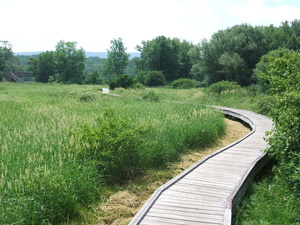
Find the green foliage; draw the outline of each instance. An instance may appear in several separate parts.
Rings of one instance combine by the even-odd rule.
[[[133,77],[130,76],[125,74],[126,75],[121,75],[115,78],[110,80],[109,83],[109,87],[112,91],[113,90],[116,88],[121,87],[126,89],[130,87],[134,84],[134,80]]]
[[[85,61],[86,60],[84,51],[82,48],[78,49],[76,49],[77,43],[75,42],[70,42],[60,41],[56,46],[56,50],[54,54],[54,59],[57,75],[58,73],[60,75],[55,77],[57,82],[69,83],[82,83],[84,75]]]
[[[199,147],[199,151],[205,146],[214,144],[220,136],[224,133],[225,127],[222,114],[215,110],[198,104],[207,98],[199,89],[184,90],[164,89],[155,89],[156,94],[175,101],[187,101],[189,104],[161,101],[156,103],[140,100],[141,90],[122,90],[122,98],[116,98],[106,95],[97,95],[98,101],[94,101],[90,104],[84,104],[79,101],[81,93],[90,92],[99,92],[99,87],[92,85],[75,85],[31,83],[22,84],[12,83],[0,83],[0,112],[1,116],[0,143],[1,148],[0,155],[0,194],[0,224],[54,224],[73,223],[73,219],[81,215],[100,199],[106,199],[107,193],[100,184],[110,178],[104,176],[99,171],[104,169],[97,159],[98,153],[89,152],[87,142],[78,142],[74,135],[70,135],[68,131],[72,130],[76,133],[82,134],[81,124],[88,124],[90,137],[94,137],[91,132],[99,127],[103,128],[103,124],[114,125],[116,129],[112,128],[103,132],[117,138],[122,147],[117,147],[116,139],[108,137],[105,141],[115,145],[114,151],[104,156],[107,163],[110,159],[105,156],[122,153],[127,161],[132,145],[126,140],[132,141],[137,139],[143,141],[138,148],[133,145],[135,151],[138,151],[138,168],[131,164],[133,168],[130,172],[126,164],[122,164],[126,168],[122,175],[130,177],[134,176],[145,169],[163,167],[167,162],[178,159],[180,154],[187,151],[188,147]],[[114,109],[115,117],[108,116],[109,124],[105,116],[100,117],[101,124],[95,120],[104,109],[109,107]],[[138,127],[151,125],[143,134],[138,133]],[[122,152],[124,146],[129,148],[129,152]],[[115,188],[113,183],[111,189]],[[110,169],[114,171],[115,167]]]
[[[143,41],[141,45],[137,46],[138,51],[140,51],[141,55],[140,59],[136,61],[137,67],[140,71],[162,71],[167,81],[172,81],[178,78],[190,78],[191,76],[190,71],[192,67],[192,63],[190,55],[187,53],[193,48],[193,44],[186,41],[181,41],[177,38],[171,39],[164,36],[160,36],[148,41]],[[138,81],[143,83],[143,81]]]
[[[51,83],[55,82],[55,77],[53,76],[49,76],[48,82]]]
[[[143,95],[143,96],[142,98],[151,102],[159,102],[159,96],[153,91],[149,91],[147,94]]]
[[[107,58],[104,63],[103,76],[111,78],[115,78],[115,77],[120,75],[123,74],[125,69],[128,64],[129,56],[126,52],[125,53],[126,49],[121,38],[117,39],[111,40],[111,44],[110,49],[107,50],[108,54]]]
[[[32,72],[35,79],[38,82],[46,83],[49,82],[50,76],[54,77],[55,71],[54,52],[50,51],[51,52],[47,51],[46,52],[40,53],[37,58],[29,58],[28,64],[29,62],[29,66],[28,70]]]
[[[176,39],[171,39],[164,36],[160,36],[150,41],[143,41],[141,46],[137,46],[137,50],[141,52],[141,62],[140,69],[148,71],[162,71],[165,75],[166,79],[169,80],[176,79],[179,74],[179,48],[179,41]]]
[[[88,102],[92,101],[96,99],[96,94],[92,92],[86,92],[82,94],[80,98],[80,101]]]
[[[300,147],[299,143],[300,137],[300,84],[300,53],[292,51],[282,50],[280,51],[272,52],[262,58],[261,62],[259,63],[255,72],[258,81],[264,85],[272,100],[269,104],[268,109],[268,115],[271,116],[275,124],[275,127],[272,134],[268,140],[271,147],[267,149],[267,153],[279,161],[282,172],[285,176],[286,179],[296,192],[300,193],[300,177],[299,173],[300,167],[300,157],[299,159]]]
[[[279,224],[277,225],[286,224],[286,225],[293,224],[300,224],[300,205],[296,195],[290,188],[288,184],[280,172],[275,170],[272,174],[268,174],[268,177],[264,177],[261,181],[254,183],[249,192],[244,199],[239,207],[235,216],[235,220],[233,224],[239,225],[240,224]]]
[[[1,46],[0,47],[0,76],[3,72],[7,72],[9,69],[11,63],[13,59],[12,45],[7,41],[0,41]]]
[[[145,141],[143,135],[149,130],[149,126],[132,122],[130,118],[118,116],[110,109],[106,109],[103,116],[97,119],[97,124],[92,127],[87,124],[83,124],[82,133],[78,133],[79,143],[83,143],[82,152],[83,157],[89,156],[90,159],[95,161],[100,174],[102,174],[105,180],[110,183],[118,183],[135,176],[139,171],[141,166],[139,150],[145,145]]]
[[[195,88],[197,86],[197,82],[195,80],[186,78],[181,78],[179,79],[178,79],[172,82],[171,87],[174,89],[186,89]]]
[[[149,71],[145,76],[144,84],[147,86],[153,87],[154,86],[162,86],[166,83],[166,79],[162,71]]]
[[[237,89],[241,88],[240,85],[239,86],[236,82],[224,81],[220,81],[218,82],[213,84],[209,86],[209,92],[220,95],[223,92],[231,91]]]
[[[134,83],[133,86],[132,84],[130,88],[135,89],[139,89],[144,90],[147,88],[141,83]]]
[[[95,70],[95,71],[86,75],[85,79],[85,83],[90,84],[103,84],[104,82],[105,81],[101,78],[100,77],[100,76],[97,70]]]
[[[105,59],[101,58],[97,56],[93,56],[95,57],[87,57],[85,63],[85,73],[87,73],[88,74],[93,72],[96,71],[100,74],[102,73],[103,68]]]
[[[250,84],[253,82],[251,78],[251,71],[259,60],[262,55],[266,54],[268,50],[265,41],[262,27],[253,27],[246,24],[234,26],[225,30],[221,30],[213,35],[210,41],[203,40],[199,47],[198,45],[195,51],[191,52],[195,66],[193,66],[193,73],[197,74],[197,76],[205,76],[206,81],[210,84],[217,82],[221,80],[226,80],[236,82],[240,85],[245,86]]]

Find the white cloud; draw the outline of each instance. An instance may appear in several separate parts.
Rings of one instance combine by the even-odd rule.
[[[253,25],[267,25],[271,24],[279,26],[281,22],[288,20],[292,21],[298,18],[300,14],[300,8],[293,7],[283,4],[281,0],[277,0],[277,4],[272,7],[266,4],[266,1],[262,0],[247,0],[242,2],[245,4],[240,5],[236,5],[227,7],[226,10],[228,14],[236,18],[243,23],[249,23]]]

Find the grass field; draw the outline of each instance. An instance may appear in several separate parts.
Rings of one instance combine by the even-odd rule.
[[[142,144],[137,147],[135,152],[138,156],[138,162],[133,168],[139,172],[130,173],[131,179],[149,168],[162,167],[165,162],[177,160],[180,154],[191,148],[213,145],[224,132],[225,126],[223,119],[223,115],[210,107],[205,106],[208,100],[200,89],[185,91],[166,89],[127,90],[119,89],[114,92],[120,97],[100,94],[101,86],[45,84],[26,84],[0,83],[0,113],[1,117],[0,134],[0,224],[55,224],[72,220],[77,216],[81,208],[87,207],[102,196],[102,187],[110,176],[109,171],[104,165],[114,164],[115,160],[128,153],[118,149],[126,149],[129,145],[125,140],[141,140]],[[116,115],[109,125],[112,132],[108,134],[117,133],[119,147],[105,139],[101,139],[111,147],[104,150],[95,149],[101,153],[99,158],[82,153],[89,150],[84,139],[77,138],[84,132],[81,124],[86,124],[90,127],[92,138],[97,128],[97,118],[102,118],[108,107]],[[155,92],[160,101],[156,102],[142,98],[150,92]],[[91,101],[80,101],[85,93],[93,93]],[[143,126],[147,127],[146,132],[137,132],[136,127]],[[117,169],[123,170],[127,169],[125,165]]]

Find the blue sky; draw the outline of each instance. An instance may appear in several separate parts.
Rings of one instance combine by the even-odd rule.
[[[272,25],[279,26],[282,21],[300,19],[300,1],[296,0],[25,0],[0,0],[0,19],[1,23],[0,40],[6,40],[13,44],[13,52],[54,50],[55,46],[60,40],[71,41],[76,41],[80,47],[87,51],[105,51],[109,48],[111,39],[122,38],[128,51],[136,51],[135,47],[144,40],[150,40],[160,35],[164,35],[171,38],[175,37],[193,42],[198,43],[204,38],[209,39],[213,33],[237,24],[246,23],[253,25]]]

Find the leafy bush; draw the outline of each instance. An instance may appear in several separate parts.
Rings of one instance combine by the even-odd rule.
[[[133,84],[130,88],[134,89],[138,89],[145,90],[146,87],[141,83],[137,83]]]
[[[96,94],[92,92],[86,92],[82,94],[80,98],[80,101],[84,101],[87,102],[92,101],[96,99]]]
[[[229,91],[241,88],[241,86],[237,84],[237,82],[224,81],[220,81],[218,82],[213,84],[209,86],[209,92],[214,93],[220,95],[222,91],[223,92]]]
[[[87,124],[84,124],[81,132],[77,134],[79,143],[83,143],[81,150],[81,155],[89,158],[95,162],[100,173],[108,183],[121,182],[136,175],[141,169],[140,162],[140,156],[139,149],[145,144],[144,142],[143,135],[148,131],[149,125],[146,125],[132,122],[129,118],[118,116],[111,110],[107,109],[102,117],[98,118],[94,127]]]
[[[104,82],[105,81],[101,78],[100,77],[100,76],[97,70],[93,71],[95,72],[89,73],[87,74],[85,78],[85,83],[88,84],[103,84]]]
[[[135,79],[137,82],[142,84],[145,85],[145,77],[146,79],[147,72],[143,71],[140,71],[136,74]]]
[[[173,89],[187,89],[194,88],[198,85],[197,84],[196,80],[185,78],[182,78],[178,79],[174,81],[173,81],[171,85]]]
[[[150,91],[142,97],[143,99],[153,102],[159,102],[159,96],[155,93],[152,91]]]
[[[256,69],[255,74],[259,82],[265,85],[267,92],[271,97],[272,101],[268,107],[268,113],[276,124],[272,134],[268,140],[271,147],[267,149],[267,153],[279,161],[280,167],[283,175],[294,189],[296,193],[300,193],[300,159],[299,155],[300,151],[300,90],[300,53],[288,50],[282,50],[278,51],[272,52],[262,58]]]
[[[146,86],[152,86],[150,87],[156,86],[160,86],[165,85],[166,81],[166,79],[162,71],[149,71],[145,76],[145,81],[144,81]]]
[[[109,81],[109,88],[112,90],[117,89],[115,88],[121,87],[126,89],[133,85],[134,84],[134,80],[133,77],[132,77],[128,75],[121,75]]]

